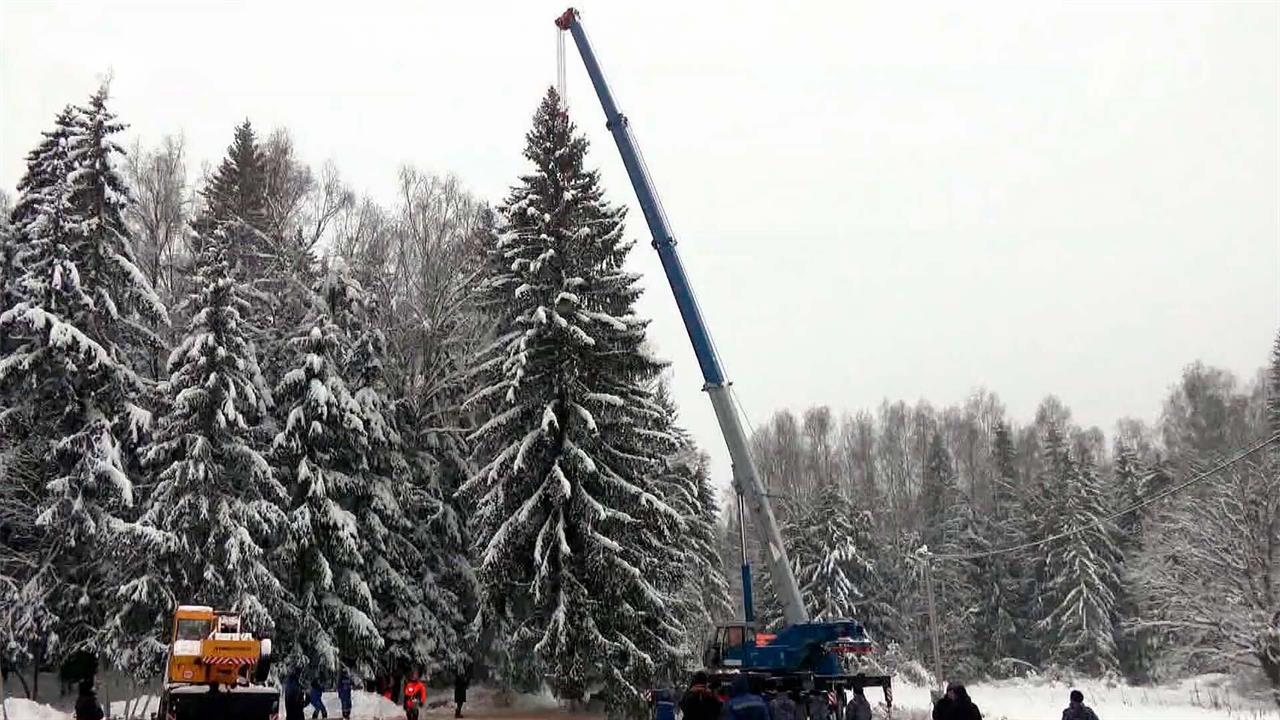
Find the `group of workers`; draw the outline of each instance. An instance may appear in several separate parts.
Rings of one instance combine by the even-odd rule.
[[[324,688],[317,677],[311,680],[309,689],[304,690],[299,670],[293,670],[286,679],[283,691],[286,720],[304,720],[307,708],[312,710],[311,719],[328,718],[328,711],[323,701]],[[354,683],[349,673],[344,669],[339,676],[336,688],[343,720],[351,720],[352,698]]]
[[[654,720],[675,720],[677,708],[685,720],[872,720],[871,707],[862,687],[853,687],[847,699],[842,687],[834,691],[812,690],[807,693],[781,687],[777,683],[746,675],[737,676],[725,693],[723,686],[710,684],[706,673],[700,672],[695,675],[691,685],[677,701],[670,691],[659,691],[653,695]]]
[[[707,673],[698,672],[690,687],[677,701],[670,691],[659,691],[653,695],[654,720],[676,720],[677,708],[684,720],[873,720],[872,709],[862,687],[854,686],[846,701],[842,687],[830,692],[811,689],[804,697],[797,690],[787,690],[756,677],[740,675],[735,678],[727,696],[720,686],[709,685]],[[981,713],[962,684],[952,683],[935,703],[931,714],[932,720],[982,720]],[[1083,692],[1071,690],[1069,704],[1062,714],[1062,720],[1099,720],[1095,712],[1084,703]]]
[[[285,720],[305,720],[306,709],[311,709],[311,720],[328,719],[328,711],[323,702],[324,689],[318,678],[311,680],[309,692],[303,691],[299,672],[295,670],[287,678],[284,689]],[[401,705],[405,713],[406,720],[419,720],[421,712],[427,702],[426,684],[417,671],[412,671],[400,691]],[[343,720],[351,720],[354,683],[350,674],[345,669],[340,673],[336,688]],[[471,679],[471,666],[467,664],[456,672],[454,678],[454,692],[455,718],[463,718],[462,713]],[[396,686],[389,682],[379,682],[379,693],[388,700],[396,702]]]

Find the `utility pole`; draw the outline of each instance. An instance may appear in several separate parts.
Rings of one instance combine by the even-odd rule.
[[[917,555],[924,567],[924,578],[930,624],[930,630],[935,678],[936,682],[943,683],[943,671],[940,650],[937,615],[933,580],[932,575],[932,555],[925,546],[917,550]]]

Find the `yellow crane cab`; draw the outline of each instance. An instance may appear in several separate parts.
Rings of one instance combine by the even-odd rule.
[[[255,680],[254,675],[265,676],[265,665],[270,655],[270,639],[260,639],[242,629],[239,613],[215,610],[209,606],[183,605],[175,610],[167,679],[170,683],[195,684],[243,685]]]
[[[274,720],[278,717],[279,689],[266,683],[270,667],[271,639],[259,638],[242,628],[240,614],[228,611],[218,611],[208,606],[184,605],[175,609],[170,646],[166,684],[162,692],[157,718],[164,720]]]

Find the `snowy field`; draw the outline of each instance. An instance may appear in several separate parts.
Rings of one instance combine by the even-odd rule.
[[[499,718],[506,720],[537,720],[563,715],[557,701],[549,695],[520,695],[503,704],[498,701],[496,692],[487,688],[474,688],[469,694],[469,701],[465,707],[468,719]],[[357,692],[353,694],[353,720],[403,720],[404,713],[397,704],[375,693]],[[5,704],[8,720],[71,720],[72,713],[21,698],[8,698]],[[428,697],[428,706],[423,714],[427,717],[453,718],[452,689],[430,689]],[[149,695],[133,699],[132,718],[146,720],[157,710],[158,698]],[[322,699],[331,718],[341,718],[340,705],[336,692],[327,692]],[[124,701],[111,702],[111,718],[124,718],[126,710]],[[574,719],[587,720],[594,716],[584,713],[574,713]],[[309,706],[305,716],[312,716]]]
[[[1070,690],[1077,686],[1086,695],[1086,704],[1093,708],[1101,720],[1280,720],[1280,713],[1270,701],[1243,697],[1232,689],[1227,675],[1207,675],[1168,685],[1139,687],[1109,684],[1101,681],[1085,681],[1076,686],[1050,681],[1012,680],[969,685],[969,692],[983,714],[984,720],[1057,720],[1066,706]],[[911,720],[928,718],[930,705],[928,688],[896,685],[894,719]],[[874,703],[879,700],[878,691],[870,690],[867,695]]]
[[[1280,712],[1266,700],[1245,698],[1231,689],[1228,678],[1212,674],[1160,687],[1134,687],[1091,681],[1079,685],[1101,720],[1280,720]],[[1016,680],[974,684],[969,689],[986,720],[1057,720],[1072,686],[1060,682]],[[465,712],[469,720],[500,718],[504,720],[552,720],[559,717],[587,720],[596,717],[586,713],[569,713],[548,695],[521,695],[508,704],[499,702],[494,691],[483,687],[472,690]],[[929,716],[929,689],[899,684],[895,689],[896,706],[891,717],[897,720],[926,720]],[[354,696],[353,717],[357,720],[400,720],[404,714],[395,704],[375,694],[359,692]],[[9,698],[6,705],[9,720],[70,720],[71,714],[22,699]],[[429,697],[425,717],[452,718],[451,691],[442,688]],[[341,717],[336,694],[328,692],[323,698],[331,718]],[[146,702],[139,702],[136,718],[148,718],[155,709],[155,698],[145,698]],[[112,717],[123,717],[124,702],[112,703]],[[871,690],[868,698],[879,704],[879,691]],[[882,706],[877,708],[877,718],[884,718]]]

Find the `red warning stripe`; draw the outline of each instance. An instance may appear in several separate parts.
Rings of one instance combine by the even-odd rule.
[[[203,663],[207,665],[249,665],[255,662],[255,658],[245,657],[233,657],[209,656],[203,658]]]

